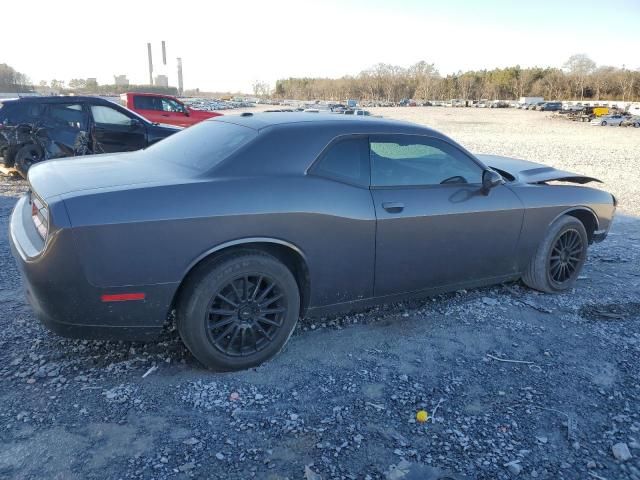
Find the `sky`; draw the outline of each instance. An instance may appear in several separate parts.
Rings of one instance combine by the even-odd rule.
[[[598,64],[640,69],[640,0],[326,0],[322,1],[288,0],[173,0],[110,0],[106,2],[63,0],[57,2],[34,0],[27,3],[9,0],[2,5],[3,20],[14,18],[21,21],[3,21],[0,61],[27,75],[32,82],[94,77],[102,84],[112,83],[115,74],[126,74],[131,83],[148,83],[147,41],[152,43],[155,74],[167,74],[171,85],[177,85],[176,57],[182,57],[185,89],[198,88],[204,91],[251,91],[254,81],[267,82],[273,87],[278,78],[306,76],[335,78],[347,74],[354,75],[380,62],[406,67],[421,60],[434,63],[442,75],[467,70],[513,66],[561,67],[572,54],[585,53]],[[161,65],[161,40],[167,43],[167,66]],[[28,16],[28,29],[23,22]]]

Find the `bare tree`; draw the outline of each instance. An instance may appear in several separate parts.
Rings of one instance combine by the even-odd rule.
[[[564,65],[564,68],[568,71],[570,76],[574,81],[578,91],[580,92],[580,100],[584,100],[585,84],[587,79],[591,73],[595,70],[596,66],[595,62],[589,58],[586,54],[573,54]]]

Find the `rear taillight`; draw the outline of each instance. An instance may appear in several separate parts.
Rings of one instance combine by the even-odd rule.
[[[37,231],[42,238],[46,239],[48,233],[49,225],[49,214],[48,209],[44,202],[40,200],[37,196],[31,193],[31,216]]]

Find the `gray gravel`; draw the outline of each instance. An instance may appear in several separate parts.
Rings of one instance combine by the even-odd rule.
[[[202,370],[170,328],[157,343],[102,342],[61,339],[42,328],[25,303],[5,233],[0,234],[0,414],[0,478],[39,479],[167,478],[368,479],[629,479],[640,479],[640,219],[619,214],[609,239],[591,249],[587,264],[575,290],[561,295],[542,295],[516,284],[459,292],[427,300],[379,307],[360,314],[303,321],[285,349],[275,360],[250,371],[221,375]],[[9,213],[25,183],[0,177],[0,231],[6,232]],[[415,422],[415,412],[425,408],[433,417],[425,424]],[[506,124],[492,133],[502,136]]]

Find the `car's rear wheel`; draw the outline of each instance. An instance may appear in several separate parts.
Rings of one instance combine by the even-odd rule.
[[[607,122],[605,121],[601,121],[601,126],[607,126]]]
[[[522,278],[523,282],[531,288],[549,293],[560,292],[571,288],[577,279],[586,259],[588,240],[587,234],[583,223],[575,217],[569,216],[563,216],[551,225],[547,233],[530,262],[527,269]]]
[[[28,171],[33,164],[42,160],[43,156],[42,148],[35,144],[26,144],[17,151],[15,158],[15,169],[26,179]]]
[[[297,322],[300,310],[300,294],[295,278],[289,269],[274,257],[257,251],[236,254],[217,260],[212,260],[199,267],[188,279],[183,289],[177,309],[177,326],[184,343],[198,360],[210,369],[218,371],[234,371],[256,366],[276,355],[288,340]]]

